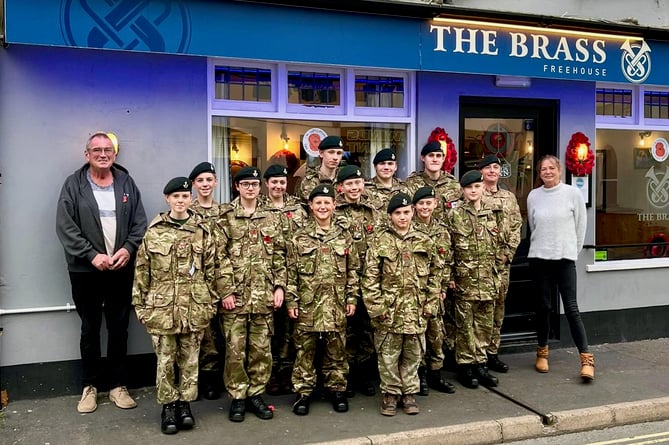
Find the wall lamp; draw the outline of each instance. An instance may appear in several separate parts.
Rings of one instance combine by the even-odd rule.
[[[531,78],[522,76],[495,76],[495,86],[505,88],[527,88],[531,86]]]
[[[651,131],[640,131],[639,133],[640,141],[640,145],[643,146],[645,142],[645,138],[650,137],[652,133]]]

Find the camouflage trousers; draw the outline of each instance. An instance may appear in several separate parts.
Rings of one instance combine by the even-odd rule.
[[[270,340],[273,333],[272,314],[239,314],[226,312],[221,315],[222,328],[226,343],[226,350],[224,370],[224,381],[227,392],[234,399],[243,399],[262,394],[270,378],[272,361],[270,345]]]
[[[293,338],[295,329],[295,322],[288,317],[286,307],[284,304],[281,308],[275,311],[273,316],[274,330],[274,334],[272,338],[271,344],[273,368],[279,371],[293,367],[296,352]]]
[[[489,346],[488,344],[487,352],[491,354],[497,354],[499,349],[501,336],[501,330],[505,314],[505,302],[510,280],[510,265],[506,265],[501,268],[498,274],[499,282],[499,292],[494,300],[493,319],[493,327],[491,340]]]
[[[200,343],[203,335],[203,331],[189,333],[162,335],[151,335],[152,345],[157,357],[156,388],[157,400],[159,404],[165,404],[180,400],[185,401],[192,401],[197,398],[198,390],[198,359]],[[179,380],[175,381],[175,364],[178,368]]]
[[[374,339],[377,352],[380,378],[380,388],[382,393],[388,393],[397,395],[408,394],[415,394],[419,392],[419,382],[418,371],[425,348],[425,334],[402,334],[379,330],[374,333]]]
[[[316,353],[319,343],[323,344],[322,370],[325,389],[333,391],[344,391],[346,387],[348,370],[348,364],[346,360],[346,336],[344,332],[315,332],[305,331],[297,328],[294,337],[296,352],[296,358],[293,368],[292,381],[295,392],[302,395],[310,395],[316,386],[317,376],[315,365]]]
[[[440,299],[440,309],[438,315],[435,317],[428,319],[425,335],[425,339],[426,345],[424,358],[422,362],[429,370],[439,370],[443,367],[445,356],[443,349],[445,336],[444,329],[444,324],[442,316],[443,312],[443,303]]]
[[[201,372],[218,372],[219,368],[220,360],[218,342],[218,332],[220,328],[217,317],[215,317],[204,331],[200,347],[199,362],[199,368]]]
[[[457,330],[455,319],[455,307],[453,291],[448,289],[446,298],[443,302],[444,306],[443,318],[444,332],[444,346],[451,351],[455,351],[455,341]]]
[[[487,360],[486,350],[491,341],[493,318],[494,303],[492,300],[484,301],[470,301],[457,298],[455,302],[455,318],[457,325],[457,329],[455,345],[455,356],[457,364],[470,364],[485,363]]]
[[[360,297],[357,303],[356,310],[353,316],[347,317],[346,344],[347,359],[350,364],[360,364],[374,358],[375,351],[374,342],[374,331],[372,327],[370,318],[363,301]]]

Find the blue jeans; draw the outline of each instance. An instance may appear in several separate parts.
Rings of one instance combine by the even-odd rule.
[[[538,345],[542,347],[547,345],[550,328],[550,315],[552,307],[552,300],[553,290],[557,287],[563,303],[565,315],[568,322],[571,335],[574,342],[580,353],[588,352],[588,346],[587,337],[578,307],[576,291],[577,287],[577,279],[574,261],[565,259],[557,260],[547,260],[535,258],[529,258],[529,262],[537,289],[540,293],[537,308],[537,335]]]

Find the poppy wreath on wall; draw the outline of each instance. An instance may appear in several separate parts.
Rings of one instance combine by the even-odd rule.
[[[590,146],[591,145],[587,136],[581,132],[577,132],[572,135],[566,150],[565,157],[565,164],[569,172],[574,176],[587,176],[591,174],[594,166],[595,156]]]
[[[662,257],[666,256],[669,249],[669,238],[663,233],[656,233],[647,240],[647,244],[648,243],[644,249],[644,256],[647,258],[655,258]]]
[[[428,143],[433,142],[439,142],[445,155],[445,160],[442,169],[450,174],[457,163],[457,151],[452,139],[448,135],[443,128],[437,126],[431,133],[427,141]]]

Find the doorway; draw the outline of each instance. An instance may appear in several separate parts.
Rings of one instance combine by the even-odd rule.
[[[505,318],[502,330],[502,346],[536,343],[535,312],[535,293],[527,258],[529,247],[529,232],[527,224],[527,196],[534,187],[536,160],[547,154],[557,155],[558,101],[509,98],[460,97],[460,125],[459,168],[461,174],[476,167],[479,160],[490,153],[499,157],[502,164],[500,186],[516,194],[523,221],[521,232],[521,241],[511,266],[510,285],[506,301]],[[556,291],[554,299],[550,338],[559,337],[559,303]]]

